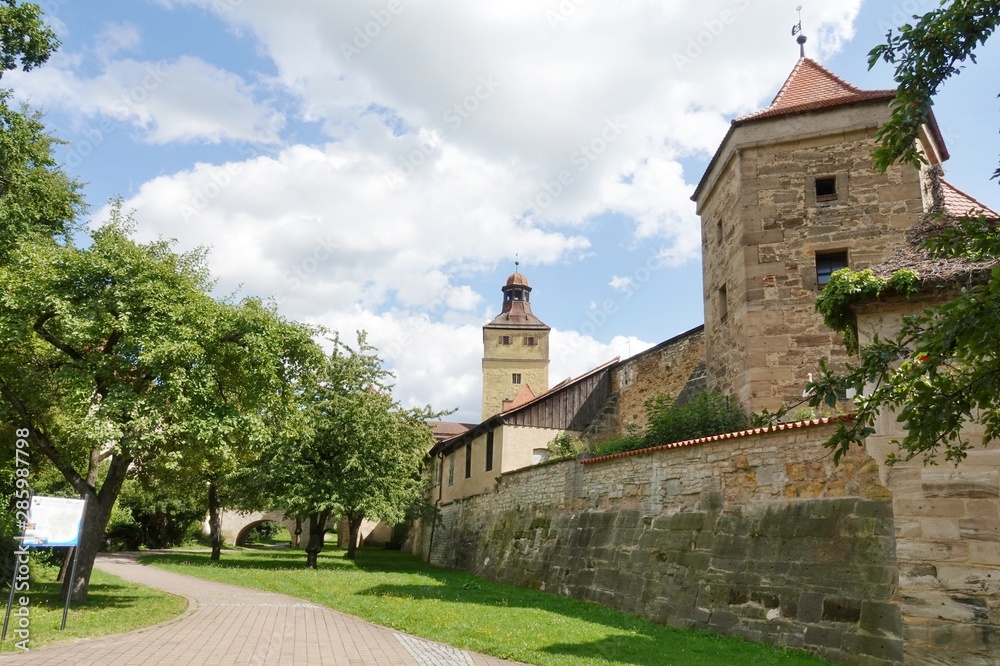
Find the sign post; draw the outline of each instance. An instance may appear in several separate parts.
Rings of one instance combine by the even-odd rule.
[[[75,551],[71,571],[71,580],[62,618],[61,631],[65,628],[78,561],[78,546],[86,510],[87,499],[76,499],[59,497],[31,496],[28,515],[21,538],[22,548],[43,547],[73,547]],[[11,610],[12,600],[8,605],[3,634],[5,639],[8,621]],[[10,599],[13,599],[13,585]]]

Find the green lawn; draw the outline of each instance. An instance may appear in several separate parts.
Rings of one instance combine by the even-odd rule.
[[[95,637],[126,632],[165,621],[182,613],[188,607],[185,599],[127,581],[95,569],[92,574],[87,602],[71,605],[65,630],[60,631],[64,603],[59,598],[60,583],[55,583],[59,568],[33,566],[30,594],[30,640],[27,647],[34,649],[57,642],[87,637]],[[6,640],[0,643],[0,652],[18,651],[14,642],[20,639],[13,635],[14,619],[13,616]],[[2,603],[5,611],[9,592],[4,590]]]
[[[206,555],[189,553],[145,556],[142,561],[176,572],[292,595],[415,635],[467,649],[532,664],[562,666],[634,664],[644,666],[730,664],[776,665],[827,664],[802,652],[778,649],[716,635],[669,628],[603,607],[551,594],[494,584],[462,573],[428,565],[414,556],[394,551],[359,549],[356,564],[343,559],[344,550],[329,549],[320,555],[320,570],[304,570],[305,554],[301,551],[286,551],[225,553],[220,563],[212,564]]]

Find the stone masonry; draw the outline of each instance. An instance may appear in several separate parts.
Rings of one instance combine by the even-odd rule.
[[[825,327],[815,309],[817,291],[816,254],[846,251],[851,268],[865,268],[880,261],[888,247],[901,240],[905,231],[916,224],[923,209],[920,172],[912,166],[894,166],[885,173],[873,172],[871,156],[878,128],[890,113],[884,102],[758,122],[736,128],[706,179],[698,198],[698,211],[701,216],[707,358],[711,388],[738,398],[748,411],[773,410],[800,397],[809,372],[818,372],[818,358],[837,366],[848,359],[838,335]],[[817,200],[815,181],[824,177],[835,178],[837,193],[834,200]]]
[[[573,460],[541,465],[503,475],[497,491],[442,505],[442,520],[436,527],[430,560],[504,583],[535,588],[600,603],[675,626],[693,627],[775,644],[805,648],[830,659],[869,664],[901,662],[903,642],[900,608],[893,598],[898,582],[891,501],[878,476],[878,465],[858,448],[834,467],[829,451],[821,445],[836,424],[816,422],[804,427],[785,426],[780,431],[731,437],[721,436],[685,446],[582,462]]]

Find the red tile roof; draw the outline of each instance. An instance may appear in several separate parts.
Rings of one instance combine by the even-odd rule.
[[[731,439],[735,439],[754,435],[823,425],[843,420],[850,420],[855,418],[855,414],[849,414],[833,417],[827,417],[808,420],[777,424],[769,426],[697,438],[641,449],[581,460],[581,464],[590,464],[625,457],[639,455],[661,450],[685,447]]]
[[[955,217],[976,217],[980,214],[984,214],[989,219],[1000,219],[1000,215],[969,195],[963,192],[943,179],[940,179],[940,187],[944,212]]]
[[[892,99],[895,95],[895,90],[862,90],[850,84],[809,58],[800,58],[782,87],[770,105],[762,110],[736,119],[732,122],[737,125],[749,121],[821,109],[873,100]]]
[[[535,399],[536,395],[528,384],[523,384],[516,396],[512,400],[506,399],[502,401],[502,411],[505,412],[523,405]]]

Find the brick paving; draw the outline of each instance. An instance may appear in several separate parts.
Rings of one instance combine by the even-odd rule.
[[[155,626],[120,635],[67,642],[22,653],[0,657],[1,663],[61,666],[99,664],[103,666],[136,665],[232,665],[263,666],[272,665],[417,666],[497,666],[514,663],[414,637],[297,598],[199,579],[138,564],[132,554],[101,555],[95,565],[103,571],[189,599],[189,609],[177,618]]]

